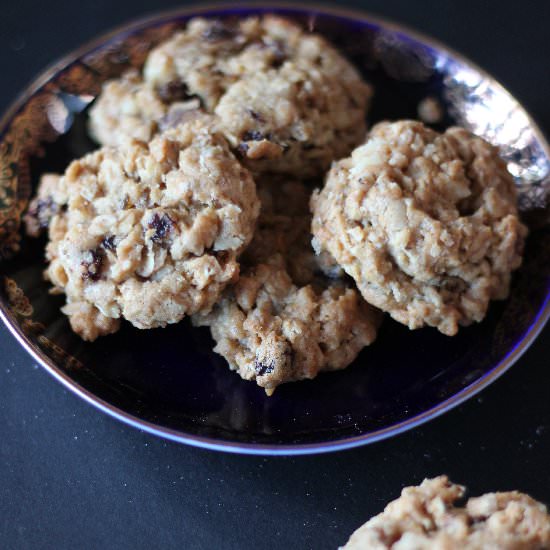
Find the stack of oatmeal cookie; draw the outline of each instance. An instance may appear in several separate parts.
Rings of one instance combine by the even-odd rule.
[[[379,124],[366,134],[366,117],[372,90],[350,63],[325,39],[279,17],[266,16],[224,21],[197,18],[150,52],[141,72],[131,71],[105,84],[89,113],[89,131],[101,148],[71,163],[63,175],[45,174],[26,215],[27,232],[35,237],[48,227],[46,276],[56,293],[66,294],[65,312],[75,332],[88,341],[117,331],[123,318],[142,329],[162,327],[190,316],[194,325],[210,327],[217,350],[244,379],[254,380],[270,394],[282,382],[313,378],[319,371],[341,369],[350,364],[361,350],[375,340],[382,310],[413,329],[428,324],[451,336],[460,326],[483,319],[490,300],[507,297],[511,271],[520,265],[525,228],[518,220],[514,183],[493,146],[459,128],[440,135],[413,120]]]

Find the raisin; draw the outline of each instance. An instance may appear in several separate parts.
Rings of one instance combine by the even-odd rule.
[[[248,112],[253,119],[261,123],[265,123],[265,120],[262,115],[251,109],[247,109]]]
[[[105,237],[102,241],[101,246],[105,249],[114,252],[116,249],[115,241],[115,237],[113,235]]]
[[[461,278],[449,276],[444,278],[436,283],[436,286],[438,286],[444,290],[454,293],[460,292],[460,293],[464,291],[465,285],[464,281]]]
[[[246,131],[242,136],[242,140],[245,141],[260,141],[266,138],[266,136],[261,132],[257,130],[253,130],[249,131]]]
[[[271,65],[274,68],[280,68],[288,58],[287,54],[286,49],[283,42],[279,40],[275,40],[271,42],[264,42],[264,47],[268,48],[272,54]]]
[[[217,259],[222,265],[226,263],[229,259],[230,255],[229,251],[225,250],[220,250],[222,251],[217,251],[214,253]]]
[[[173,80],[169,82],[161,85],[157,88],[157,92],[161,100],[166,104],[194,99],[196,99],[200,102],[200,106],[203,106],[202,98],[196,94],[191,94],[186,83],[180,80]]]
[[[158,241],[163,240],[172,229],[173,225],[173,221],[166,213],[161,216],[156,212],[152,219],[149,223],[149,227],[155,230],[155,232],[151,238],[154,241]]]
[[[255,371],[257,376],[261,376],[272,373],[274,370],[274,365],[272,362],[267,364],[263,363],[257,359],[256,358],[254,365]]]
[[[52,197],[46,197],[48,198],[38,200],[32,205],[27,214],[28,218],[33,220],[33,225],[39,230],[47,228],[52,217],[59,212],[60,209],[58,205],[54,202]]]
[[[37,216],[40,223],[40,227],[43,228],[47,227],[51,218],[59,211],[58,205],[54,202],[52,197],[49,197],[45,200],[39,200],[37,206]]]
[[[97,250],[90,250],[89,253],[91,256],[91,261],[82,261],[81,266],[83,267],[82,278],[84,280],[90,280],[95,281],[99,280],[101,273],[102,265],[104,257],[104,253],[100,250],[96,249]]]
[[[237,147],[237,153],[242,156],[245,157],[249,148],[248,144],[244,142],[241,142]]]
[[[202,33],[202,37],[206,40],[210,42],[216,42],[233,39],[237,34],[237,30],[221,21],[214,21],[209,28]]]

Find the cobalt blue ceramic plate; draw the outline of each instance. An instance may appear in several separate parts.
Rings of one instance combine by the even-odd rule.
[[[314,453],[347,448],[389,437],[433,418],[475,394],[508,369],[533,341],[550,314],[548,281],[550,269],[546,204],[550,185],[549,147],[528,115],[498,83],[468,61],[431,40],[367,15],[306,7],[247,7],[225,8],[217,6],[162,14],[125,26],[70,55],[36,79],[0,123],[0,235],[3,258],[0,262],[0,315],[13,334],[40,364],[71,390],[110,415],[152,433],[192,445],[242,453],[285,454]],[[67,321],[59,310],[63,298],[48,295],[48,286],[42,279],[44,243],[23,239],[15,255],[17,219],[42,171],[60,171],[74,158],[94,148],[84,131],[86,112],[105,79],[142,63],[147,50],[197,13],[213,17],[242,16],[260,12],[279,12],[330,38],[377,88],[369,123],[388,118],[416,118],[419,101],[432,97],[445,109],[436,129],[458,122],[499,146],[520,189],[520,206],[530,229],[523,267],[515,274],[510,300],[492,305],[488,317],[478,325],[462,329],[457,337],[449,338],[432,329],[412,331],[386,318],[375,344],[364,350],[349,369],[281,387],[269,398],[262,389],[230,372],[222,358],[213,353],[208,329],[193,329],[187,321],[162,330],[138,331],[130,326],[93,344],[85,343],[71,332]]]

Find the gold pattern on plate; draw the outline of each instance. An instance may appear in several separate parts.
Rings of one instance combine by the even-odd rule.
[[[67,66],[57,73],[53,69],[41,79],[51,78],[23,104],[21,108],[6,125],[0,138],[0,259],[9,258],[19,251],[21,217],[27,206],[31,193],[30,158],[43,156],[43,144],[56,140],[62,133],[68,131],[72,122],[71,113],[67,112],[66,125],[56,115],[66,112],[63,99],[72,96],[80,99],[83,106],[87,105],[100,91],[102,83],[109,78],[120,75],[125,69],[141,67],[149,50],[174,31],[178,24],[167,23],[150,29],[142,29],[132,34],[108,41],[96,49],[91,48],[91,53],[80,54],[76,61],[68,60]]]
[[[44,335],[46,328],[42,323],[34,321],[32,317],[34,310],[32,305],[22,289],[17,285],[16,281],[8,277],[4,277],[4,287],[10,312],[15,316],[25,334],[35,340],[42,350],[60,366],[67,370],[68,369],[83,368],[84,365],[77,359]]]

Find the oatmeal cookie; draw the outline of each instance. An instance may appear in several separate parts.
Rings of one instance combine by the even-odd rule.
[[[379,317],[378,313],[364,302],[355,288],[351,288],[342,280],[333,280],[320,276],[322,266],[315,265],[316,256],[311,248],[309,227],[311,218],[308,212],[309,188],[298,182],[260,181],[258,186],[262,207],[254,240],[241,257],[242,267],[239,282],[225,290],[222,300],[215,306],[210,314],[193,316],[193,324],[209,326],[216,344],[215,350],[226,358],[232,370],[236,370],[243,379],[254,380],[270,394],[281,383],[315,377],[320,371],[342,369],[352,362],[361,349],[375,340]]]
[[[461,128],[451,128],[441,135],[414,121],[400,121],[394,123],[382,122],[372,129],[365,144],[356,149],[351,156],[335,164],[328,175],[325,187],[312,197],[314,246],[317,251],[328,251],[354,280],[367,301],[390,314],[394,319],[415,329],[427,324],[448,335],[455,335],[459,326],[482,321],[491,299],[505,299],[509,291],[511,272],[521,264],[524,238],[527,231],[518,218],[514,182],[496,148]]]
[[[53,192],[40,188],[38,197],[49,196],[60,209],[49,222],[48,267],[46,276],[54,284],[54,291],[66,294],[67,304],[63,309],[70,319],[73,330],[88,341],[117,330],[121,317],[139,328],[160,327],[177,322],[185,315],[209,310],[219,297],[224,287],[238,276],[237,256],[251,240],[259,208],[254,182],[246,169],[241,166],[229,150],[225,139],[214,131],[203,118],[157,135],[149,144],[132,140],[119,148],[105,147],[71,163],[63,177],[59,178]]]
[[[145,140],[160,128],[178,123],[178,118],[198,107],[218,116],[221,129],[248,167],[257,172],[278,172],[303,177],[318,175],[328,168],[331,161],[347,154],[364,138],[366,109],[372,91],[351,64],[320,36],[307,32],[289,21],[272,15],[225,22],[200,18],[192,19],[185,29],[151,51],[145,65],[142,78],[134,73],[107,83],[91,111],[90,127],[93,135],[101,144],[116,144],[126,139],[128,135]]]
[[[356,531],[343,548],[347,550],[434,550],[438,549],[459,550],[482,550],[493,548],[508,550],[531,550],[550,548],[550,517],[545,506],[526,495],[516,491],[492,493],[469,499],[464,507],[455,506],[455,502],[464,496],[464,487],[450,483],[445,475],[423,482],[420,486],[404,488],[400,497],[389,504],[382,513],[374,517]]]
[[[356,290],[339,283],[331,283],[323,289],[316,285],[296,286],[290,278],[283,257],[276,254],[266,262],[243,270],[238,282],[224,293],[223,297],[209,315],[194,315],[193,323],[209,326],[216,344],[215,351],[226,358],[232,370],[236,370],[243,379],[254,380],[270,395],[278,385],[286,382],[313,378],[321,371],[342,369],[351,363],[361,349],[375,340],[378,321],[378,316],[361,298]]]

